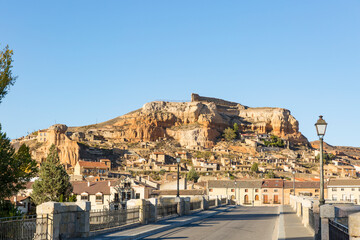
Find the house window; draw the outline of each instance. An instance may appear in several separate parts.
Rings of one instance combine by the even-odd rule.
[[[259,195],[255,195],[255,200],[258,201],[259,199]]]
[[[231,192],[235,192],[235,189],[231,189]]]
[[[355,191],[355,188],[352,188],[351,191]]]
[[[263,192],[267,192],[267,189],[264,189]]]
[[[278,192],[278,189],[274,189],[274,192]]]
[[[115,193],[114,196],[114,200],[115,202],[119,202],[119,193]]]
[[[85,195],[81,195],[81,200],[89,201],[88,200],[88,195],[83,194]]]
[[[103,198],[102,194],[97,194],[96,197],[96,202],[103,202]]]
[[[315,192],[318,193],[319,191],[319,189],[315,189]]]
[[[127,198],[125,199],[130,200],[131,198],[131,192],[128,192],[127,194]]]
[[[258,191],[259,193],[259,189],[255,189],[256,194]]]
[[[209,192],[213,192],[213,189],[209,189]]]
[[[347,199],[346,194],[343,194],[342,196],[342,200],[346,201]]]
[[[332,199],[333,201],[337,201],[337,195],[332,195]]]
[[[344,188],[341,188],[341,191],[344,191]]]
[[[337,191],[337,189],[336,188],[332,188],[332,191]],[[360,188],[359,189],[360,191]]]
[[[136,199],[140,199],[140,193],[136,193]]]
[[[248,192],[248,189],[245,189],[245,192]]]

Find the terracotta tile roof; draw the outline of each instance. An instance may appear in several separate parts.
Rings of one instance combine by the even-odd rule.
[[[190,189],[186,190],[180,190],[179,192],[180,196],[183,195],[204,195],[206,191],[202,189]],[[176,196],[177,194],[177,190],[154,190],[153,189],[152,194],[157,195],[172,195]]]
[[[318,181],[308,181],[304,182],[295,182],[295,188],[316,188],[316,189],[320,188],[320,182]],[[284,183],[284,188],[288,188],[292,189],[293,187],[293,182],[287,181],[285,182]]]
[[[250,180],[244,181],[226,180],[209,180],[208,183],[208,188],[250,188],[261,188],[263,180]],[[236,181],[236,185],[235,183]]]
[[[73,193],[76,194],[80,195],[82,193],[86,192],[90,195],[93,195],[99,192],[103,193],[105,195],[110,195],[110,186],[108,186],[109,182],[110,181],[103,181],[99,182],[90,182],[90,186],[88,186],[88,182],[72,182],[73,188]],[[115,181],[111,181],[110,184],[112,186],[116,183]]]
[[[159,155],[165,155],[165,153],[163,152],[155,152],[152,154]]]
[[[329,186],[327,187],[334,186],[359,186],[360,188],[360,179],[333,179],[335,180],[330,180],[327,185]]]
[[[273,179],[269,180],[264,180],[262,186],[262,188],[282,188],[284,184],[284,181],[281,179]]]
[[[79,161],[79,165],[82,167],[89,168],[108,168],[108,166],[103,162],[97,162],[83,161]]]

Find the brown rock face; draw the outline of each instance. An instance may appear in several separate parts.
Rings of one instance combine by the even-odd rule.
[[[238,123],[241,131],[248,132],[267,133],[271,133],[296,143],[306,144],[307,140],[299,131],[298,122],[290,113],[290,111],[282,108],[251,108],[235,103],[219,99],[203,97],[193,93],[191,102],[165,102],[161,101],[146,103],[141,109],[125,115],[97,125],[92,127],[88,127],[71,128],[71,132],[83,132],[85,136],[90,132],[96,136],[101,136],[113,142],[128,141],[154,141],[160,138],[166,137],[175,139],[183,146],[195,146],[212,147],[214,143],[226,127],[233,126],[234,123]]]
[[[59,156],[61,163],[65,164],[69,164],[74,166],[79,159],[80,155],[79,152],[80,148],[76,141],[70,139],[65,135],[66,129],[67,131],[67,126],[62,124],[57,124],[52,126],[47,130],[46,134],[48,140],[44,142],[41,146],[33,150],[32,154],[33,158],[39,162],[43,162],[46,158],[50,148],[53,143],[57,147]],[[25,143],[29,145],[26,141]]]

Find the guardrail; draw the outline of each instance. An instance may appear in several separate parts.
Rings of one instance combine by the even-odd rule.
[[[128,224],[133,223],[139,222],[139,212],[140,208],[136,207],[136,208],[127,209],[113,210],[91,211],[90,214],[89,218],[90,224],[90,231],[96,231],[120,226]]]
[[[11,240],[9,239],[18,240],[29,240],[36,239],[51,240],[52,238],[49,232],[52,228],[52,219],[47,215],[43,215],[39,216],[35,215],[31,215],[27,216],[15,217],[0,218],[0,240]],[[36,232],[36,228],[41,228],[45,230],[45,231]]]
[[[195,202],[190,202],[190,210],[192,211],[193,210],[197,210],[201,208],[201,201],[193,201]]]
[[[177,211],[177,204],[163,204],[165,205],[161,205],[157,206],[157,219],[160,219],[171,215],[178,214]]]
[[[348,227],[339,223],[334,220],[329,220],[329,240],[349,240],[349,232]]]

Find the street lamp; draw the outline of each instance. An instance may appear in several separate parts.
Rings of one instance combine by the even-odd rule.
[[[179,169],[181,158],[177,157],[179,158],[176,158],[177,166],[177,197],[179,197]]]
[[[320,198],[319,202],[321,206],[322,205],[325,203],[324,196],[324,181],[323,162],[323,139],[326,132],[327,124],[325,120],[324,121],[323,116],[320,115],[318,120],[315,125],[316,127],[318,137],[319,135],[320,145]]]
[[[295,173],[297,172],[293,171],[292,174],[293,172],[293,194],[295,197]]]

